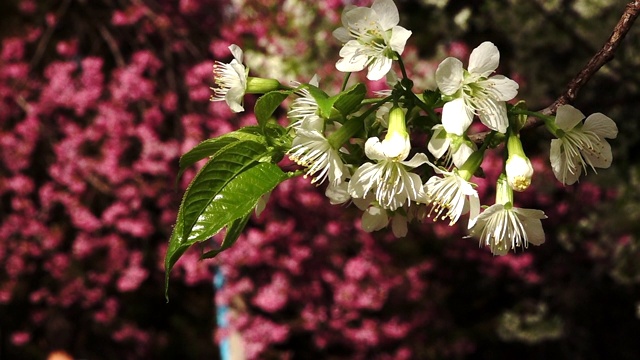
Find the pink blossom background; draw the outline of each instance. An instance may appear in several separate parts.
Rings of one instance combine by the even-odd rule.
[[[263,214],[252,221],[235,246],[212,261],[200,262],[198,246],[184,254],[171,275],[170,302],[165,304],[163,257],[182,193],[196,169],[189,170],[176,188],[179,156],[203,140],[256,122],[251,112],[232,114],[224,104],[209,102],[213,60],[229,60],[228,44],[240,44],[253,74],[278,77],[282,81],[305,81],[318,72],[323,86],[335,88],[342,80],[332,75],[338,47],[330,36],[340,18],[343,1],[207,0],[56,1],[14,0],[4,5],[9,20],[0,29],[0,259],[0,354],[10,359],[41,359],[54,350],[63,350],[79,359],[198,359],[218,357],[217,343],[233,329],[243,336],[247,358],[308,358],[367,359],[560,357],[591,358],[608,355],[631,359],[638,355],[634,336],[640,329],[637,310],[640,303],[637,228],[631,215],[615,220],[612,213],[635,214],[633,182],[613,188],[586,181],[563,189],[550,172],[548,161],[548,137],[536,130],[524,144],[532,153],[536,175],[532,188],[516,197],[520,206],[544,209],[547,244],[503,257],[494,257],[459,227],[450,227],[444,222],[415,224],[404,239],[395,239],[389,230],[371,234],[360,231],[360,213],[352,207],[330,206],[322,191],[300,177],[278,186]],[[426,55],[419,35],[403,55],[418,90],[433,86],[433,70],[446,55],[467,59],[471,47],[462,41],[444,41]],[[494,152],[483,166],[486,177],[477,181],[486,204],[492,201],[493,185],[501,167],[500,153]],[[215,330],[215,305],[234,309],[229,329]],[[524,93],[533,81],[514,69],[505,55],[502,62],[507,75],[523,80]],[[214,294],[212,283],[214,269],[219,266],[226,278],[225,288]],[[402,16],[412,17],[413,2],[399,2]],[[380,82],[369,84],[371,92],[385,86]]]

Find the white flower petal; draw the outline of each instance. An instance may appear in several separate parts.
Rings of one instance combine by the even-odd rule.
[[[386,211],[375,206],[371,206],[363,213],[361,225],[363,230],[367,232],[377,231],[387,226],[389,221]]]
[[[464,74],[462,61],[452,57],[448,57],[439,64],[435,74],[437,85],[443,95],[454,95],[462,87]]]
[[[537,246],[545,242],[545,236],[541,221],[541,219],[546,219],[547,217],[542,211],[534,209],[527,209],[513,208],[513,211],[517,213],[520,220],[521,220],[523,228],[527,235],[527,241],[532,244]]]
[[[387,73],[391,70],[392,64],[392,59],[382,56],[379,57],[376,57],[374,61],[369,65],[368,70],[367,79],[374,81],[379,80],[386,76]]]
[[[517,95],[519,87],[518,83],[504,76],[500,75],[495,75],[490,78],[484,82],[488,85],[486,89],[496,100],[503,101],[508,101],[512,99]]]
[[[399,214],[395,214],[392,219],[392,231],[395,237],[397,238],[401,238],[406,236],[408,232],[407,219],[406,217]]]
[[[618,129],[616,123],[612,119],[601,113],[595,113],[586,118],[582,130],[585,131],[591,131],[602,138],[616,138],[618,133]]]
[[[492,43],[487,41],[482,43],[471,52],[468,69],[469,73],[479,75],[483,77],[487,77],[496,70],[499,64],[500,56],[498,48]]]
[[[326,189],[325,194],[329,199],[332,205],[338,204],[342,204],[350,200],[350,196],[348,190],[348,182],[342,182],[336,185],[330,182]]]
[[[567,171],[563,183],[566,185],[572,185],[577,182],[582,172],[582,167],[579,166],[575,168],[574,167],[573,171]],[[556,177],[558,177],[557,174]]]
[[[343,44],[353,39],[353,38],[349,32],[345,27],[341,27],[333,31],[333,36]]]
[[[379,23],[383,30],[388,30],[399,23],[399,13],[397,8],[393,0],[375,0],[371,7],[377,14],[379,19]]]
[[[571,169],[567,163],[566,155],[563,151],[564,144],[562,140],[558,139],[551,140],[550,155],[550,160],[553,173],[559,181],[566,185],[570,185],[576,182],[581,174],[582,168],[581,166],[573,166]],[[575,157],[572,162],[575,164],[579,164],[579,160]]]
[[[352,198],[352,202],[361,210],[364,211],[371,206],[371,205],[375,200],[375,198],[373,194],[369,193],[366,197],[362,198]]]
[[[472,228],[475,224],[479,216],[480,210],[480,202],[478,194],[474,191],[474,193],[473,194],[469,194],[468,201],[469,199],[469,216],[468,229]]]
[[[547,219],[547,217],[543,211],[536,209],[534,209],[516,208],[514,206],[513,211],[515,212],[519,215],[525,218],[528,218],[538,220]]]
[[[369,159],[374,160],[382,160],[386,159],[385,154],[384,147],[380,141],[380,139],[376,137],[370,137],[365,143],[365,154]]]
[[[582,149],[581,152],[587,160],[588,164],[594,167],[603,168],[609,168],[611,165],[613,159],[611,146],[606,140],[602,140],[596,144],[593,144],[597,147],[593,149]]]
[[[446,132],[460,136],[464,134],[470,125],[473,119],[473,114],[465,104],[463,98],[457,98],[445,104],[442,111],[442,124]]]
[[[336,63],[336,67],[339,71],[346,72],[355,72],[363,70],[367,66],[368,57],[360,52],[359,53],[360,45],[357,40],[351,40],[345,44],[340,51],[340,55],[342,58]]]
[[[367,24],[371,23],[377,24],[379,20],[379,16],[373,9],[365,7],[355,7],[347,11],[344,11],[342,15],[342,22],[345,28],[354,28],[358,29],[364,25],[369,25]],[[363,22],[368,23],[366,24],[362,24]]]
[[[398,52],[398,54],[402,54],[404,50],[407,40],[411,36],[412,32],[400,26],[394,26],[392,29],[392,34],[388,44],[390,48],[394,51]]]
[[[431,154],[437,159],[441,158],[446,152],[449,148],[451,141],[447,134],[442,125],[438,124],[433,127],[434,131],[429,141],[428,145],[428,149]]]
[[[236,113],[244,111],[243,102],[245,92],[244,88],[234,87],[235,88],[230,88],[227,92],[225,96],[225,100],[232,112]]]
[[[482,106],[479,111],[478,115],[482,123],[491,129],[501,133],[505,133],[509,125],[505,101],[497,101],[488,98],[481,102]]]
[[[411,160],[407,161],[402,161],[401,164],[413,168],[415,168],[419,166],[429,162],[428,158],[425,154],[421,153],[416,153],[412,158]]]
[[[572,129],[585,118],[584,114],[581,111],[570,105],[562,105],[557,108],[556,114],[556,123],[559,128],[564,131],[568,131]]]
[[[371,163],[365,163],[360,166],[355,172],[349,182],[348,189],[349,194],[354,198],[364,198],[370,190],[374,185],[374,180],[376,179],[379,172],[375,164]]]
[[[243,52],[241,48],[235,44],[233,44],[228,47],[233,56],[238,63],[242,63],[243,61]]]
[[[562,140],[558,139],[552,139],[550,147],[550,162],[553,170],[558,180],[562,181],[561,177],[557,177],[561,170],[561,154]]]
[[[477,149],[475,144],[471,143],[468,141],[463,141],[458,148],[452,155],[452,159],[454,164],[459,169],[467,160]]]
[[[312,78],[310,79],[309,84],[318,87],[319,85],[319,78],[317,74],[314,74]]]

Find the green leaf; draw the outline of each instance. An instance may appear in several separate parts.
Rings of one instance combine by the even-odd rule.
[[[253,210],[261,196],[271,191],[280,183],[289,178],[277,165],[269,163],[259,163],[236,176],[227,186],[215,196],[197,220],[185,244],[191,244],[206,240],[215,234],[228,224],[236,219],[244,216]]]
[[[221,244],[220,248],[209,251],[205,253],[201,256],[201,259],[213,258],[223,251],[231,247],[237,240],[244,229],[248,221],[251,216],[251,212],[243,217],[236,219],[231,223],[227,225],[227,231],[224,239]]]
[[[168,281],[170,271],[181,256],[188,248],[196,243],[204,241],[216,234],[224,227],[228,227],[228,231],[219,253],[223,247],[228,248],[233,244],[244,226],[240,220],[250,216],[251,212],[261,197],[275,188],[278,184],[292,176],[283,172],[277,165],[270,163],[259,163],[246,169],[235,176],[214,196],[192,226],[189,232],[188,238],[184,236],[184,201],[178,212],[178,217],[171,236],[165,259],[165,293],[168,289]]]
[[[256,102],[254,109],[255,114],[260,128],[263,129],[265,128],[267,123],[275,111],[280,105],[292,92],[291,90],[278,90],[269,92],[260,97]]]
[[[178,182],[186,169],[204,158],[213,156],[220,150],[231,143],[241,140],[248,140],[266,144],[265,139],[261,132],[260,128],[256,126],[248,126],[223,135],[219,137],[206,140],[197,145],[186,153],[182,155],[179,161],[179,172],[177,176],[176,183]]]
[[[339,94],[338,94],[334,104],[332,105],[345,117],[351,114],[360,108],[360,106],[366,95],[367,90],[365,84],[359,83],[350,88]]]
[[[269,156],[267,149],[264,145],[253,141],[238,141],[230,144],[219,151],[200,171],[193,180],[187,189],[182,202],[184,227],[182,237],[188,238],[191,230],[200,216],[215,196],[232,180],[248,168]]]
[[[337,98],[335,97],[330,97],[323,91],[317,87],[309,84],[305,84],[309,92],[316,101],[319,107],[320,115],[324,118],[329,118],[331,115],[331,110],[332,112],[333,105]]]

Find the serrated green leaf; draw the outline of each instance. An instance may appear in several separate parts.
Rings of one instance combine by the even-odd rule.
[[[259,127],[264,130],[268,121],[271,117],[275,111],[280,105],[292,92],[291,90],[278,90],[269,92],[261,96],[256,102],[254,109],[255,115],[257,119]]]
[[[234,220],[234,221],[227,225],[227,231],[224,239],[221,244],[220,248],[209,251],[203,254],[199,259],[204,259],[213,258],[223,251],[231,247],[235,243],[246,226],[251,215],[251,210],[248,214],[243,217]]]
[[[225,226],[229,226],[227,237],[223,242],[228,244],[227,249],[234,241],[235,233],[241,231],[240,227],[241,223],[236,220],[249,216],[260,198],[265,194],[273,190],[277,185],[291,176],[283,172],[277,165],[270,163],[260,163],[244,170],[225,185],[211,200],[191,228],[187,239],[184,235],[184,203],[179,210],[177,220],[170,239],[165,259],[165,293],[168,288],[169,273],[182,254],[191,246],[196,243],[204,241],[216,234]]]
[[[367,90],[365,84],[359,83],[337,95],[335,102],[333,105],[342,115],[346,117],[359,109],[363,99],[365,98]]]
[[[177,184],[186,169],[204,158],[213,156],[221,149],[233,142],[244,140],[253,141],[266,144],[265,138],[262,134],[260,128],[256,126],[248,126],[215,138],[208,139],[197,145],[186,153],[182,155],[179,161],[179,172],[176,181]]]
[[[244,216],[253,210],[261,196],[271,191],[281,182],[289,177],[277,165],[269,163],[259,163],[238,175],[221,190],[212,200],[197,220],[186,243],[191,244],[208,239],[229,223],[236,219]]]
[[[187,239],[191,231],[197,220],[207,206],[228,183],[248,168],[254,165],[268,156],[267,149],[265,145],[252,141],[238,141],[228,145],[219,151],[199,172],[186,190],[182,204],[184,227],[182,237]]]

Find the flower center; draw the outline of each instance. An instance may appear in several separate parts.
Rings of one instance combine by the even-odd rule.
[[[514,248],[522,245],[525,249],[528,245],[528,237],[523,225],[517,215],[512,210],[504,209],[496,213],[487,220],[487,223],[483,230],[480,238],[485,241],[485,244],[489,245],[493,253],[503,253],[509,250],[509,248]],[[507,243],[511,239],[511,244]]]
[[[464,195],[460,193],[459,189],[458,182],[453,176],[445,176],[444,178],[440,179],[431,186],[428,186],[427,194],[432,206],[427,216],[430,217],[434,215],[433,220],[435,221],[439,219],[443,220],[448,217],[451,225],[457,220],[464,207],[464,203],[465,199]]]
[[[566,132],[562,138],[565,157],[568,170],[573,174],[577,167],[581,165],[586,172],[587,163],[595,172],[595,168],[590,158],[604,159],[602,152],[604,145],[600,137],[591,131],[583,131],[580,129],[575,129],[572,131]],[[585,156],[586,153],[590,156]]]

